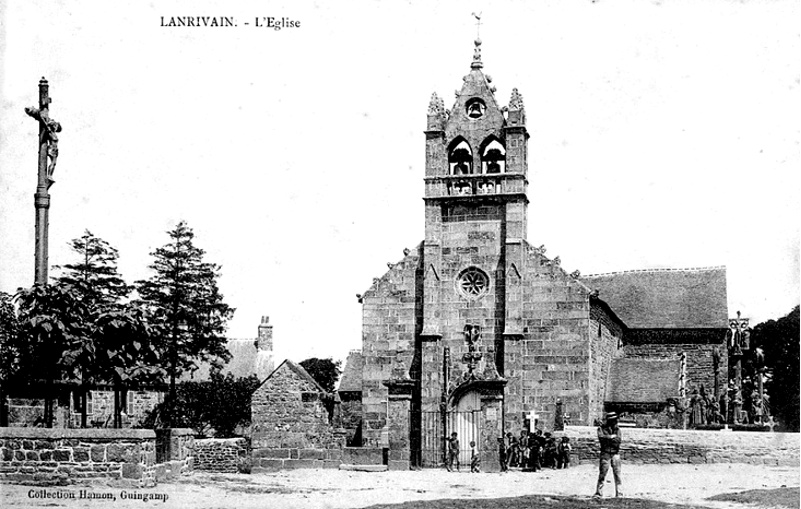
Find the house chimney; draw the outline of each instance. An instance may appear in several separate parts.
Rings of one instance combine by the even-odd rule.
[[[264,351],[273,352],[273,326],[269,324],[269,316],[262,316],[261,322],[258,327],[257,350]]]

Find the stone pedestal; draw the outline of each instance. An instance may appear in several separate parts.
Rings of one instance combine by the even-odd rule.
[[[503,398],[502,394],[489,394],[481,396],[482,442],[480,445],[481,465],[482,472],[498,472],[500,469],[497,438],[503,436]]]
[[[391,380],[384,383],[389,388],[387,424],[389,443],[388,460],[387,464],[389,470],[410,470],[410,415],[412,394],[415,382],[406,378],[400,380]]]

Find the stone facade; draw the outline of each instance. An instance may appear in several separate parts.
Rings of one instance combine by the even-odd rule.
[[[639,463],[740,463],[761,464],[775,466],[798,466],[800,461],[798,434],[786,433],[765,433],[742,431],[707,431],[660,429],[621,428],[621,455],[624,462]],[[596,427],[568,426],[564,432],[555,432],[556,437],[566,436],[570,437],[573,453],[572,461],[576,463],[587,462],[594,463],[598,461],[600,451]]]
[[[436,94],[431,97],[425,134],[425,240],[409,251],[359,297],[363,305],[362,377],[361,381],[362,429],[365,446],[389,448],[390,460],[428,466],[443,463],[443,445],[451,432],[459,429],[463,454],[469,453],[469,440],[476,439],[483,456],[494,457],[498,437],[505,431],[553,427],[558,402],[572,423],[588,425],[604,415],[614,359],[647,355],[655,337],[641,331],[651,326],[672,339],[661,342],[672,346],[657,355],[675,356],[681,353],[688,359],[687,376],[693,384],[712,379],[710,350],[721,346],[727,321],[725,270],[675,271],[584,279],[561,268],[559,257],[546,257],[546,249],[527,243],[528,136],[523,98],[515,88],[507,106],[499,106],[490,78],[482,73],[480,44],[477,40],[473,62],[450,111]],[[675,334],[694,328],[703,329],[704,336],[681,342]],[[676,383],[675,397],[684,390]]]
[[[128,390],[122,396],[122,427],[136,427],[156,405],[163,401],[164,393],[159,391],[145,390]],[[113,422],[114,398],[114,390],[100,387],[87,392],[87,427],[111,427]],[[33,426],[44,415],[44,398],[30,398],[10,397],[8,401],[8,426],[13,427]],[[62,388],[54,403],[55,427],[70,428],[78,428],[82,425],[78,389]]]
[[[278,366],[254,393],[251,402],[252,415],[251,434],[251,445],[253,449],[253,472],[286,468],[305,468],[338,466],[341,461],[341,450],[345,443],[344,434],[334,427],[332,420],[333,410],[326,407],[333,405],[334,399],[300,366],[287,359]]]

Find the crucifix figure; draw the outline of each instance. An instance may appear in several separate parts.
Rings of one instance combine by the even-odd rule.
[[[49,94],[49,86],[47,80],[43,77],[39,83],[39,108],[31,107],[25,108],[25,113],[39,122],[38,177],[35,198],[35,208],[36,212],[35,223],[35,284],[47,284],[48,256],[48,235],[50,196],[48,191],[54,182],[52,177],[55,169],[58,156],[58,134],[62,129],[61,124],[49,117],[49,105],[51,101]]]
[[[735,399],[740,398],[740,404],[742,404],[742,359],[744,352],[750,349],[750,344],[749,319],[741,317],[740,311],[737,311],[736,318],[730,318],[729,323],[729,328],[726,333],[726,342],[729,349],[729,355],[734,361],[734,378],[733,382],[735,394],[731,398],[737,408]],[[736,413],[739,410],[735,409],[735,411],[733,423],[738,424],[740,416]]]
[[[47,185],[48,188],[55,182],[52,177],[56,165],[58,154],[58,137],[56,133],[61,132],[62,128],[59,122],[49,118],[47,109],[40,110],[32,107],[26,107],[25,111],[28,115],[37,120],[41,123],[40,134],[40,145],[44,146],[47,159],[45,173],[46,171]]]

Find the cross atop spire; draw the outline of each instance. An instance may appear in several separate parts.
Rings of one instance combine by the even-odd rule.
[[[473,69],[480,69],[483,67],[483,63],[481,61],[481,47],[482,42],[479,36],[480,27],[481,23],[481,13],[477,14],[473,12],[472,14],[477,20],[476,24],[477,28],[477,36],[474,42],[475,46],[473,60],[471,67]]]

